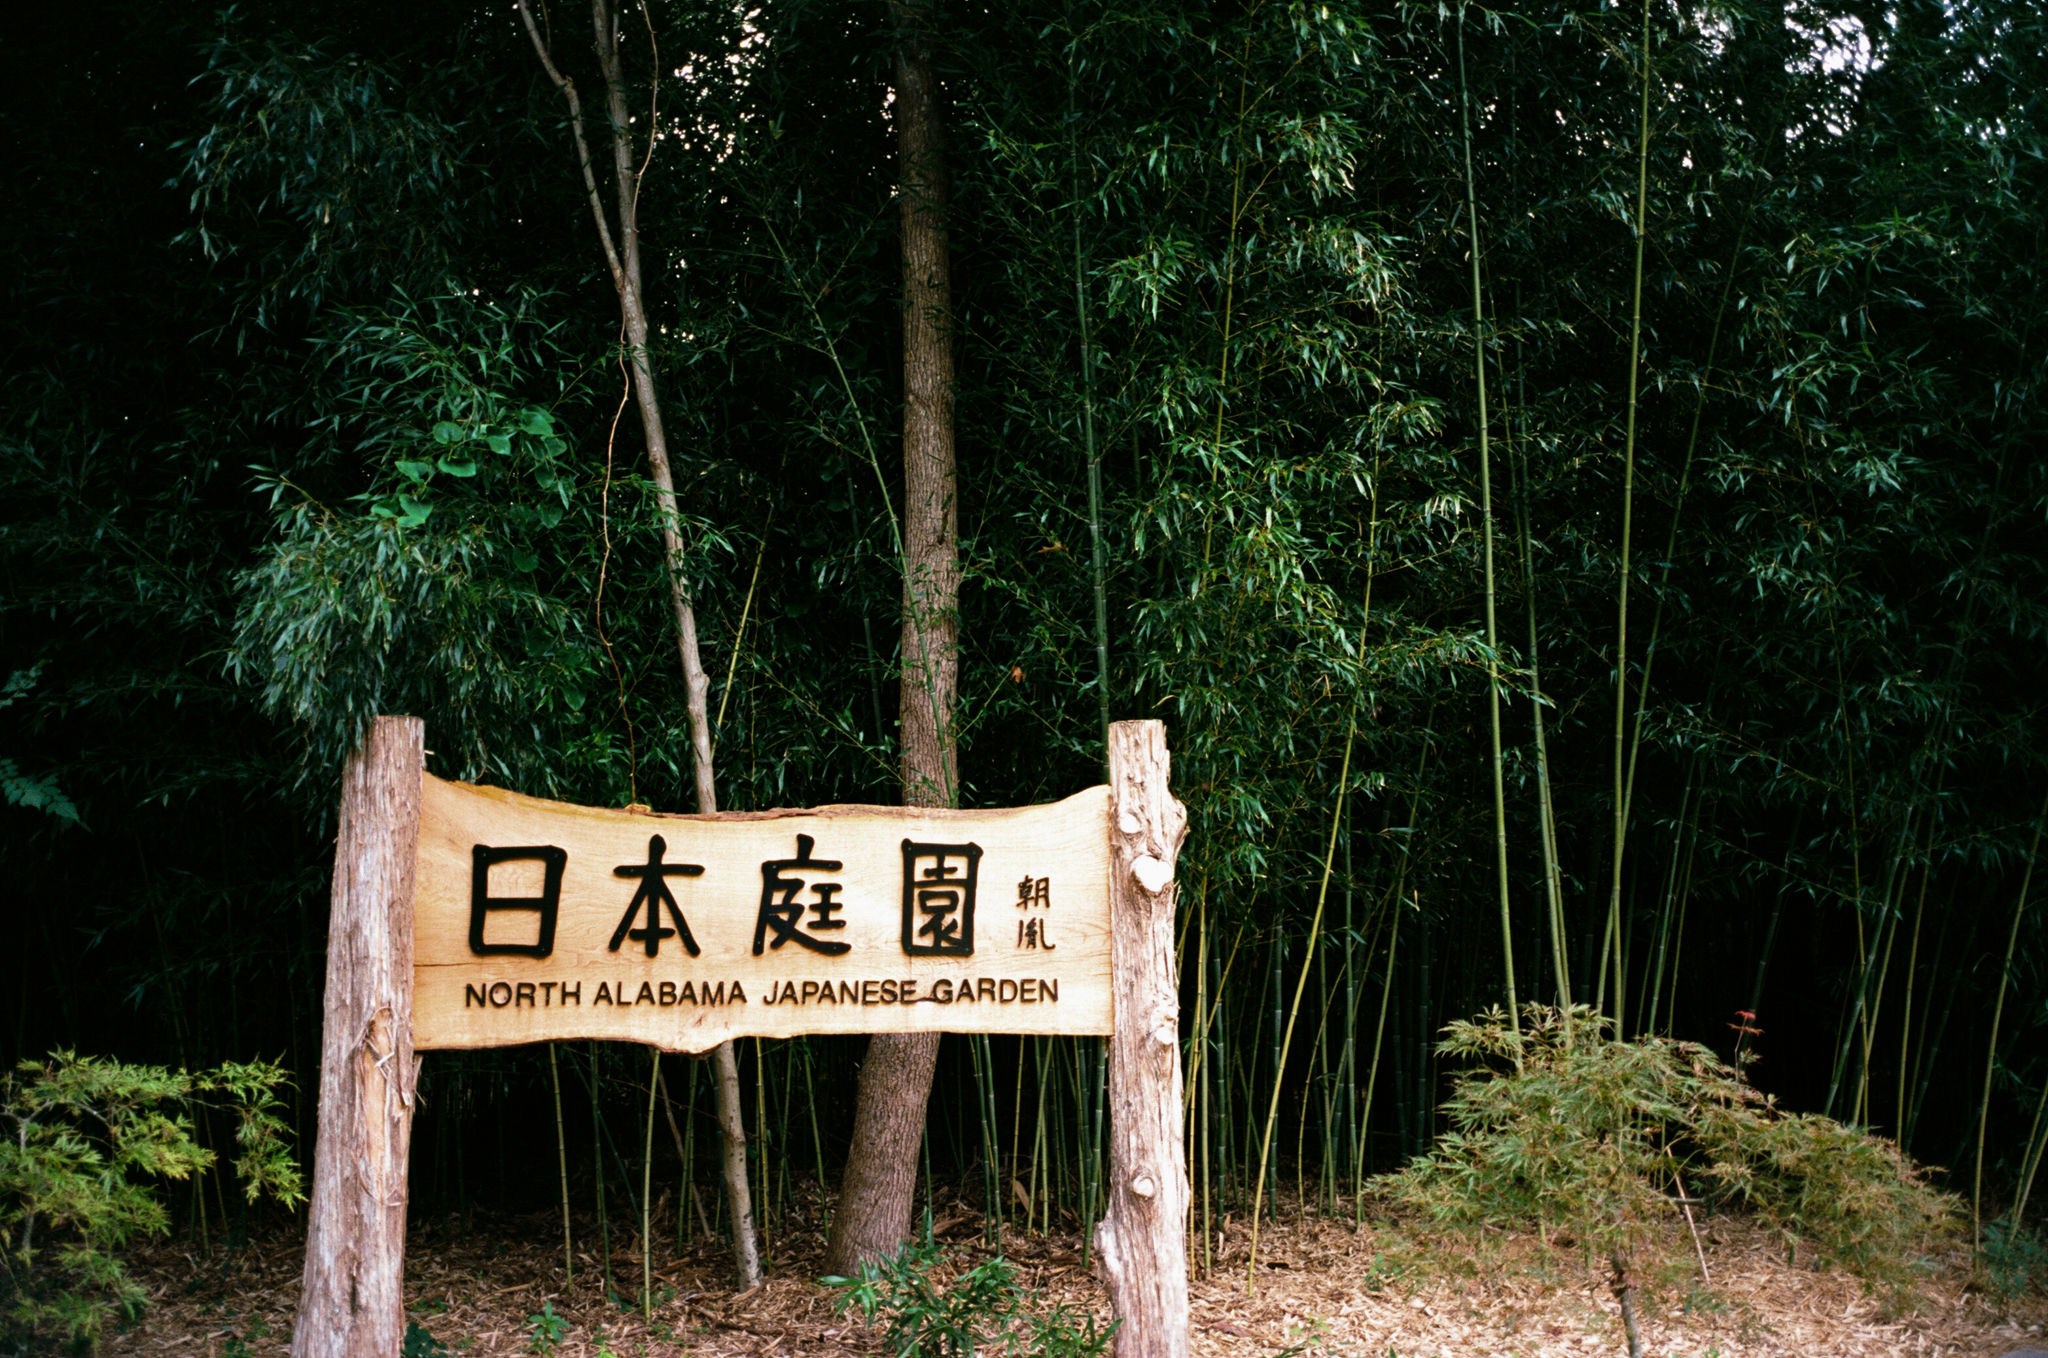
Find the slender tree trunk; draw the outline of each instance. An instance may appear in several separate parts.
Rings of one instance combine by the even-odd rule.
[[[649,351],[637,212],[641,178],[652,155],[655,109],[649,108],[650,140],[645,158],[636,167],[622,70],[618,12],[609,0],[592,0],[594,44],[605,85],[606,115],[610,125],[617,229],[606,211],[584,129],[580,97],[574,82],[558,69],[550,47],[525,0],[517,0],[520,17],[545,71],[565,98],[586,193],[619,302],[636,407],[640,417],[668,567],[691,741],[696,805],[700,814],[718,810],[708,707],[708,679],[702,665],[672,473],[653,359]],[[750,1192],[747,1182],[736,1060],[729,1041],[713,1050],[720,1125],[726,1136],[727,1189],[733,1212],[736,1271],[741,1288],[755,1287],[761,1279]]]
[[[951,807],[958,798],[957,752],[952,720],[958,671],[958,524],[953,424],[953,382],[941,103],[923,25],[930,12],[902,3],[892,5],[899,32],[893,115],[898,133],[899,210],[904,292],[904,490],[902,678],[900,692],[901,767],[906,805]],[[875,1035],[859,1073],[851,1149],[827,1253],[826,1271],[849,1275],[865,1260],[892,1254],[908,1236],[919,1148],[939,1046],[937,1033]]]

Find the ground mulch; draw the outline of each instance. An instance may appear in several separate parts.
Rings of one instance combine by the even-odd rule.
[[[1570,1247],[1503,1233],[1447,1239],[1382,1217],[1364,1225],[1305,1216],[1262,1227],[1256,1280],[1247,1294],[1248,1234],[1242,1222],[1225,1222],[1221,1245],[1195,1260],[1191,1345],[1198,1358],[1453,1358],[1627,1354],[1609,1272]],[[816,1225],[770,1239],[771,1278],[752,1292],[733,1294],[724,1250],[678,1248],[672,1235],[658,1240],[652,1318],[604,1298],[593,1222],[578,1222],[579,1274],[565,1287],[560,1218],[477,1215],[466,1226],[417,1226],[409,1245],[407,1292],[415,1333],[407,1358],[478,1358],[543,1352],[534,1318],[552,1311],[564,1324],[553,1358],[770,1358],[771,1354],[863,1358],[884,1353],[881,1331],[835,1309],[839,1291],[815,1282],[824,1241]],[[1700,1224],[1708,1282],[1682,1223],[1637,1272],[1644,1353],[1655,1358],[1798,1358],[1912,1355],[1990,1358],[2042,1340],[2048,1298],[1998,1299],[1977,1287],[1958,1248],[1903,1306],[1838,1270],[1818,1271],[1789,1259],[1783,1242],[1743,1219],[1722,1217]],[[130,1261],[154,1300],[143,1322],[102,1345],[115,1358],[283,1358],[288,1349],[299,1285],[303,1242],[283,1229],[205,1258],[190,1241],[165,1242]],[[1106,1296],[1082,1257],[1078,1235],[1005,1233],[1003,1252],[1043,1301],[1087,1308],[1107,1319]],[[967,1267],[993,1253],[971,1211],[939,1213],[952,1267]],[[637,1298],[641,1272],[637,1240],[614,1236],[611,1260],[616,1291]]]

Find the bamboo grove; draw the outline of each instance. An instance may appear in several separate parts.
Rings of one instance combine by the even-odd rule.
[[[1163,716],[1190,819],[1178,925],[1198,1259],[1227,1214],[1361,1211],[1367,1179],[1426,1149],[1441,1128],[1443,1026],[1497,1004],[1592,1004],[1628,1033],[1709,1043],[1790,1104],[1877,1129],[1995,1203],[2015,1192],[2041,1142],[2047,940],[2033,866],[2043,823],[2043,150],[2048,26],[2022,3],[1245,4],[942,6],[962,531],[961,804],[1045,801],[1099,781],[1105,719]],[[296,1072],[298,1132],[309,1135],[329,841],[339,763],[375,712],[424,716],[434,772],[592,804],[685,807],[693,784],[660,527],[559,101],[509,10],[436,0],[404,7],[251,4],[211,17],[156,3],[33,18],[9,104],[29,190],[7,222],[4,603],[10,1062],[62,1046],[184,1066],[269,1055]],[[640,214],[683,536],[728,807],[895,801],[900,365],[885,5],[651,3],[628,16],[621,57],[653,139]],[[459,1231],[477,1206],[576,1217],[570,1246],[635,1287],[631,1239],[715,1240],[725,1230],[708,1068],[684,1058],[581,1045],[428,1058],[414,1146],[420,1220]],[[967,1203],[984,1229],[1070,1230],[1098,1211],[1103,1069],[1095,1041],[947,1038],[919,1170],[927,1230]],[[843,1160],[858,1041],[740,1043],[752,1190],[766,1252],[815,1221]],[[242,1229],[234,1193],[199,1179],[177,1208],[194,1232]]]

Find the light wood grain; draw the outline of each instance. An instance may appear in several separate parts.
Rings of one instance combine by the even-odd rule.
[[[404,1334],[403,1273],[410,1126],[418,1064],[414,1052],[412,1007],[414,873],[423,773],[423,725],[417,718],[378,717],[345,769],[331,898],[316,1145],[301,1300],[292,1340],[292,1358],[394,1358]]]
[[[700,817],[588,809],[425,776],[417,857],[415,1042],[420,1049],[481,1047],[572,1038],[616,1039],[699,1053],[732,1036],[846,1032],[961,1031],[1075,1035],[1109,1033],[1114,1013],[1110,979],[1108,789],[1098,787],[1048,805],[994,811],[851,806]],[[475,955],[470,945],[472,881],[476,847],[552,846],[564,851],[556,931],[549,956]],[[979,845],[974,952],[970,957],[906,956],[902,940],[903,841]],[[841,862],[839,871],[790,872],[809,881],[836,881],[839,929],[802,932],[850,947],[842,956],[823,956],[792,940],[775,949],[772,926],[754,955],[765,862],[797,857],[799,834],[813,838],[812,858]],[[702,875],[665,877],[700,952],[692,957],[675,937],[656,939],[657,956],[629,936],[615,952],[609,945],[640,883],[614,868],[645,865],[654,835],[665,840],[664,863],[700,865]],[[493,909],[486,918],[485,944],[538,943],[537,912]],[[539,895],[546,865],[528,860],[489,868],[493,897]],[[1047,879],[1047,904],[1019,905],[1019,881]],[[1021,945],[1018,930],[1035,923],[1051,949]],[[936,1000],[971,985],[975,999]],[[806,888],[795,899],[814,904],[818,894]]]
[[[1178,994],[1174,952],[1174,868],[1186,830],[1185,808],[1171,795],[1165,729],[1158,721],[1127,721],[1110,726],[1111,909],[1117,1027],[1109,1042],[1110,1172],[1105,1216],[1097,1231],[1102,1271],[1119,1325],[1114,1341],[1117,1358],[1185,1358],[1190,1349],[1186,1233],[1191,1194],[1185,1166]]]

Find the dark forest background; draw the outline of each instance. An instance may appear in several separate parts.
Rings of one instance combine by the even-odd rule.
[[[1869,1126],[1964,1177],[1988,1107],[1987,1191],[2017,1176],[2048,1075],[2043,883],[2029,882],[2042,822],[2048,477],[2042,408],[2048,17],[2031,0],[1421,7],[1384,3],[1074,4],[942,7],[963,538],[961,804],[1049,801],[1101,780],[1102,716],[1164,718],[1192,823],[1179,888],[1198,1210],[1249,1201],[1267,1102],[1280,1083],[1275,1179],[1330,1204],[1440,1131],[1438,1029],[1508,997],[1503,917],[1520,1001],[1596,1003],[1623,1025],[1756,1054],[1751,1078],[1786,1104]],[[309,1136],[338,770],[371,714],[423,716],[433,772],[583,803],[685,809],[691,780],[664,565],[619,358],[618,320],[556,95],[506,5],[87,3],[15,14],[0,105],[11,152],[0,306],[0,789],[0,1060],[67,1048],[186,1067],[267,1056],[297,1072],[294,1120]],[[648,275],[727,808],[894,801],[901,327],[885,5],[651,2],[625,60],[661,133],[645,182]],[[1090,1210],[1094,1043],[947,1038],[930,1116],[929,1171],[1000,1211],[1070,1222]],[[548,1204],[556,1150],[546,1051],[428,1055],[414,1166],[421,1210]],[[861,1039],[741,1044],[757,1198],[772,1233],[804,1181],[837,1177]],[[561,1057],[573,1174],[630,1202],[646,1057],[579,1044]],[[705,1194],[716,1140],[697,1063],[673,1057],[669,1078]],[[595,83],[577,12],[556,45]],[[1496,872],[1495,768],[1505,809],[1506,896]]]

